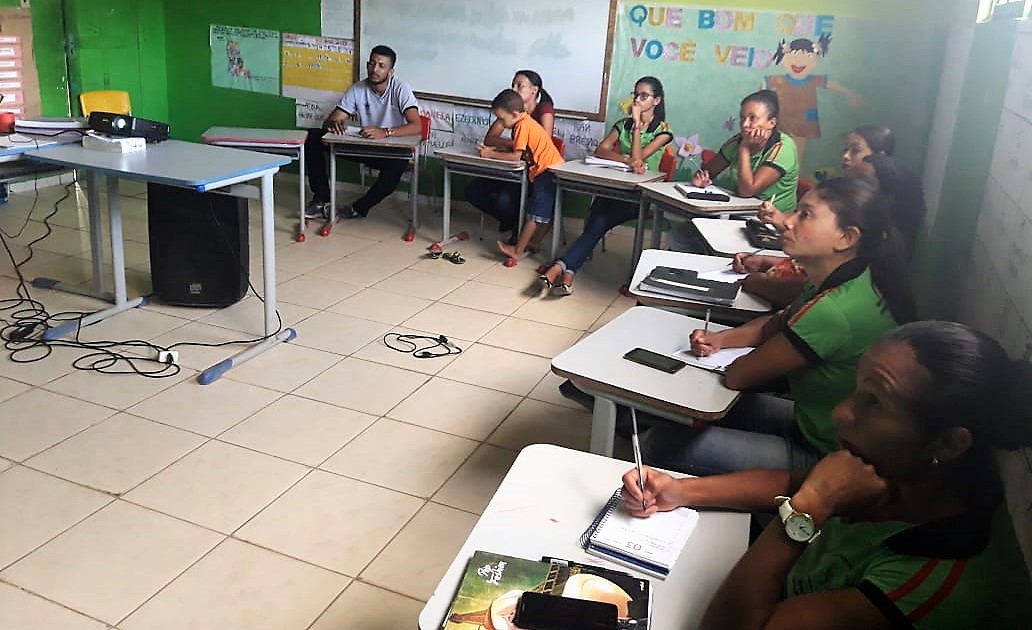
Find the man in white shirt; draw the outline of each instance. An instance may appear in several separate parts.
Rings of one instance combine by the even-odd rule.
[[[371,51],[367,66],[367,78],[351,86],[320,129],[309,129],[305,150],[309,182],[313,192],[313,198],[306,208],[305,218],[319,218],[329,215],[330,184],[328,180],[325,148],[321,138],[328,132],[344,134],[352,115],[357,115],[361,125],[361,135],[368,138],[382,138],[390,136],[419,135],[421,131],[418,104],[410,86],[395,76],[396,52],[387,46],[377,45]],[[366,158],[354,158],[378,171],[380,175],[364,195],[347,206],[338,208],[337,217],[349,219],[365,217],[372,208],[395,190],[408,164],[408,159]]]

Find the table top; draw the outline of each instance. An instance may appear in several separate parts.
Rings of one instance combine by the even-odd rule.
[[[709,246],[718,255],[731,257],[740,252],[753,252],[757,250],[749,243],[745,233],[745,222],[741,220],[710,218],[691,218],[693,225]],[[779,250],[770,250],[764,249],[755,253],[759,254],[783,257],[788,257],[785,253]]]
[[[694,306],[706,308],[711,305],[687,299],[638,290],[639,283],[657,266],[665,266],[692,270],[699,273],[730,268],[726,257],[677,252],[665,250],[648,249],[643,251],[636,267],[629,286],[630,293],[646,304],[679,307]],[[724,309],[741,311],[753,314],[760,314],[769,312],[773,309],[768,302],[741,290],[738,296],[730,307],[713,307]]]
[[[647,171],[642,174],[638,174],[601,166],[588,165],[582,160],[571,160],[550,168],[559,180],[568,180],[592,183],[612,188],[631,190],[635,189],[642,184],[664,179],[666,174],[656,171]]]
[[[65,144],[72,144],[81,143],[82,134],[78,131],[68,131],[55,136],[30,134],[18,132],[9,134],[0,135],[0,157],[4,157],[18,155],[44,147]]]
[[[519,172],[526,169],[526,163],[522,160],[515,161],[481,157],[473,148],[446,148],[434,150],[434,154],[445,162],[450,163],[466,164],[505,171]]]
[[[725,190],[730,197],[730,202],[694,199],[688,199],[675,189],[675,184],[690,185],[690,182],[653,182],[641,185],[642,193],[649,198],[689,212],[700,213],[713,213],[754,211],[758,210],[762,202],[755,198],[738,197]]]
[[[352,134],[344,134],[328,133],[323,136],[323,141],[331,144],[358,145],[374,147],[399,148],[415,149],[421,143],[421,136],[417,135],[401,136],[394,136],[377,139],[372,139]]]
[[[669,356],[675,356],[678,351],[689,347],[692,330],[704,328],[704,320],[650,307],[639,306],[631,308],[553,359],[551,365],[556,374],[588,385],[589,389],[609,393],[681,416],[709,421],[722,419],[741,393],[726,388],[718,374],[688,365],[673,375],[624,359],[623,354],[638,347]],[[721,330],[728,327],[712,323],[709,330]]]
[[[279,146],[286,145],[290,146],[303,145],[307,137],[307,132],[303,130],[272,129],[237,127],[211,127],[202,134],[202,140],[208,143],[218,143],[269,146]]]
[[[146,149],[125,154],[86,149],[79,145],[50,147],[28,153],[29,158],[43,162],[72,167],[81,167],[124,178],[195,188],[201,192],[217,187],[227,180],[252,175],[256,177],[271,172],[276,172],[280,167],[291,162],[290,158],[266,153],[174,140],[148,145]]]
[[[587,554],[578,544],[578,538],[619,485],[622,474],[633,467],[632,463],[546,444],[535,444],[523,449],[419,616],[419,630],[436,630],[441,627],[469,559],[477,549],[536,560],[548,556],[634,572],[627,568]],[[748,515],[734,512],[703,511],[698,523],[667,579],[659,580],[640,573],[634,573],[650,580],[654,593],[651,627],[658,630],[696,628],[707,605],[721,582],[748,547]]]

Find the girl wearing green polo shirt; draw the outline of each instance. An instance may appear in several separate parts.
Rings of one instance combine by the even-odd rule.
[[[860,360],[854,391],[833,410],[837,428],[836,449],[805,473],[769,470],[752,470],[705,478],[677,479],[647,467],[643,469],[644,494],[634,467],[623,476],[625,508],[633,515],[644,517],[680,506],[724,508],[777,514],[728,576],[712,600],[699,626],[707,629],[798,628],[886,628],[1007,630],[1032,627],[1032,588],[1003,495],[994,460],[994,449],[1013,450],[1032,445],[1032,371],[1027,363],[1010,360],[999,344],[976,330],[957,323],[926,321],[904,325],[885,334]],[[1019,515],[1024,506],[1011,504],[1011,510]]]
[[[622,162],[639,174],[649,170],[658,171],[664,146],[672,140],[672,133],[665,119],[664,93],[662,84],[656,77],[644,76],[635,85],[630,116],[616,123],[594,152],[597,157]],[[537,279],[542,287],[555,295],[563,296],[571,294],[575,273],[590,256],[596,245],[610,229],[638,217],[638,205],[629,202],[597,197],[592,204],[581,236]]]
[[[789,135],[778,129],[779,104],[777,96],[772,90],[761,90],[745,97],[740,104],[740,132],[728,139],[716,154],[693,175],[692,182],[694,186],[704,187],[713,183],[743,197],[755,197],[769,202],[782,213],[791,212],[796,206],[796,191],[799,175],[798,157],[795,142]]]
[[[799,297],[783,311],[722,332],[697,330],[691,334],[692,352],[703,357],[724,348],[755,347],[753,351],[733,362],[726,372],[724,385],[735,390],[756,389],[785,378],[793,401],[764,394],[743,395],[725,418],[706,428],[692,430],[671,426],[658,426],[645,435],[641,448],[649,464],[704,475],[753,468],[801,469],[837,448],[835,428],[830,411],[852,391],[858,359],[887,330],[916,318],[902,237],[888,215],[888,202],[871,182],[856,178],[837,178],[820,183],[801,200],[797,211],[788,215],[784,240],[784,251],[807,270],[809,280]]]

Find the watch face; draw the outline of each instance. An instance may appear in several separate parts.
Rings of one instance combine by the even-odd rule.
[[[786,533],[793,541],[804,542],[809,541],[814,535],[816,531],[815,525],[810,517],[804,514],[797,513],[789,517],[784,524]]]

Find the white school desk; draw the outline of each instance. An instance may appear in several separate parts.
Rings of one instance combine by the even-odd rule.
[[[482,550],[535,560],[547,556],[618,569],[650,580],[653,596],[651,627],[655,630],[685,630],[697,628],[708,603],[724,578],[747,549],[749,522],[748,514],[725,511],[702,511],[695,529],[668,577],[660,580],[587,554],[578,544],[579,537],[621,483],[621,476],[632,467],[631,463],[546,444],[534,444],[522,450],[419,616],[419,630],[438,630],[442,625],[469,559],[475,551]]]
[[[526,163],[521,160],[513,161],[481,157],[474,149],[436,149],[435,156],[442,160],[444,169],[443,216],[442,242],[447,241],[452,235],[450,230],[451,188],[451,176],[456,173],[520,184],[519,216],[517,229],[521,229],[523,224],[528,184]]]
[[[320,234],[328,235],[330,228],[336,221],[336,157],[395,159],[413,162],[410,202],[412,216],[405,240],[412,240],[409,236],[414,235],[414,231],[418,226],[419,157],[422,140],[420,135],[395,136],[378,139],[371,139],[351,134],[326,133],[322,138],[330,147],[330,219]]]
[[[595,398],[590,447],[591,453],[612,456],[616,421],[616,404],[634,407],[674,421],[691,425],[694,419],[712,421],[722,419],[741,393],[724,387],[718,374],[688,365],[672,375],[625,359],[624,354],[638,347],[673,357],[677,351],[690,347],[690,336],[693,330],[705,327],[703,320],[650,307],[638,306],[630,309],[554,358],[551,363],[552,371],[558,375],[570,379],[577,387]],[[721,330],[728,327],[710,322],[710,330]]]
[[[275,265],[273,176],[290,158],[263,153],[171,140],[148,145],[145,150],[122,154],[86,149],[79,145],[68,145],[29,152],[28,157],[39,162],[86,170],[88,179],[88,201],[94,288],[93,296],[111,300],[103,292],[101,231],[99,197],[99,175],[105,175],[110,225],[114,288],[113,307],[49,329],[44,335],[44,339],[56,339],[74,330],[144,304],[146,297],[127,299],[119,190],[120,178],[191,188],[199,192],[209,192],[243,182],[261,178],[261,188],[265,332],[267,339],[207,369],[198,376],[199,383],[208,384],[233,367],[296,335],[294,329],[288,328],[277,332]],[[36,279],[44,285],[63,289],[54,281]]]
[[[639,213],[639,219],[632,256],[632,268],[641,253],[643,245],[645,220],[650,210],[653,212],[651,248],[658,249],[660,245],[662,221],[666,211],[689,216],[716,215],[726,219],[732,215],[756,213],[762,203],[759,199],[739,197],[728,193],[730,200],[726,202],[685,198],[675,187],[678,183],[682,185],[691,185],[686,182],[654,182],[641,185],[642,198]]]
[[[42,147],[54,146],[81,142],[82,134],[78,132],[67,132],[54,136],[44,136],[17,132],[9,134],[0,135],[0,182],[6,183],[26,180],[61,172],[66,169],[49,165],[44,165],[30,161],[25,155],[29,152]]]
[[[753,252],[757,250],[749,242],[745,232],[745,222],[741,220],[710,218],[695,218],[691,220],[692,225],[715,255],[731,257],[740,252]],[[783,257],[788,257],[785,253],[779,250],[763,249],[756,254]]]
[[[701,273],[710,271],[730,269],[728,257],[721,257],[654,249],[649,249],[642,252],[629,285],[629,291],[641,305],[683,309],[695,314],[711,309],[713,313],[726,315],[737,321],[745,321],[770,312],[772,308],[768,302],[741,290],[731,306],[716,305],[673,296],[658,294],[639,289],[639,285],[657,266],[664,266],[691,270]]]
[[[664,172],[648,171],[642,174],[607,167],[588,165],[582,160],[573,160],[550,168],[557,178],[557,190],[553,221],[552,248],[550,256],[553,260],[557,255],[562,228],[562,191],[566,190],[633,203],[641,203],[641,195],[640,186],[647,183],[659,181],[665,178]]]
[[[247,149],[259,150],[264,152],[290,156],[299,162],[299,223],[296,233],[295,240],[302,243],[305,239],[305,229],[306,223],[304,215],[306,174],[304,148],[307,132],[302,130],[291,130],[231,127],[211,127],[202,134],[202,140],[209,144]]]

